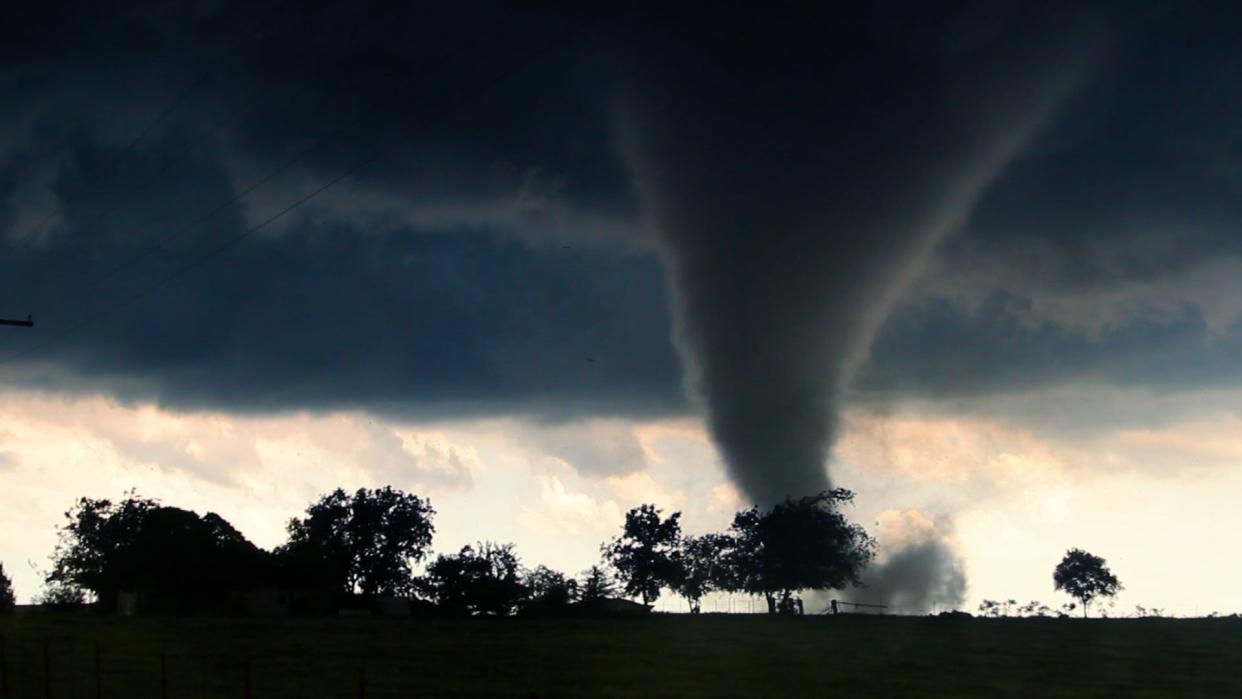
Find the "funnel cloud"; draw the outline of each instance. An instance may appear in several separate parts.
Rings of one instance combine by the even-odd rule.
[[[703,400],[708,423],[732,477],[750,499],[763,505],[830,487],[825,463],[838,431],[840,409],[852,377],[894,300],[918,272],[935,245],[963,224],[984,188],[1020,153],[1072,86],[1083,53],[1065,36],[1054,37],[1050,25],[1036,23],[1005,32],[1005,40],[962,51],[890,40],[863,14],[839,17],[829,26],[794,18],[764,25],[748,43],[701,26],[692,51],[673,50],[644,74],[657,76],[635,90],[624,111],[623,140],[645,213],[666,261],[673,294],[676,337],[692,394]]]

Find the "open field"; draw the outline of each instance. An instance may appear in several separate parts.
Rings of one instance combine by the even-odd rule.
[[[167,697],[244,697],[248,673],[252,697],[426,697],[461,696],[552,697],[645,696],[986,696],[1013,695],[1140,696],[1147,695],[1238,696],[1242,660],[1242,619],[1167,620],[950,619],[852,616],[780,618],[747,615],[661,616],[637,619],[553,620],[490,619],[448,620],[365,618],[286,619],[224,618],[118,618],[76,614],[33,614],[0,618],[8,694],[10,698],[44,697],[44,646],[52,697],[96,697],[95,647],[99,648],[102,697],[161,697],[161,655]]]

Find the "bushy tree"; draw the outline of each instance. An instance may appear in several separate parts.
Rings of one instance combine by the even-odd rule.
[[[1052,612],[1051,608],[1037,600],[1032,600],[1018,608],[1018,613],[1023,616],[1030,617],[1046,617]]]
[[[661,587],[672,587],[677,579],[677,566],[675,556],[680,538],[680,512],[676,512],[665,518],[661,518],[661,510],[650,504],[644,504],[627,512],[622,535],[603,547],[604,556],[615,569],[627,595],[641,597],[643,604],[650,604],[659,598]]]
[[[84,605],[87,601],[87,597],[84,591],[79,588],[62,583],[53,582],[45,584],[44,588],[34,599],[35,605],[57,607]]]
[[[521,566],[512,544],[499,545],[491,542],[484,542],[474,546],[467,545],[454,555],[440,555],[427,566],[426,573],[415,582],[417,590],[447,613],[465,615],[510,615],[526,597],[527,590],[520,577]]]
[[[702,596],[729,583],[729,577],[724,563],[723,554],[733,546],[732,538],[718,534],[708,534],[701,536],[684,538],[674,556],[676,567],[675,579],[672,586],[675,591],[687,600],[691,613],[700,613]]]
[[[531,613],[555,613],[567,609],[578,597],[578,584],[575,580],[545,566],[540,565],[523,576],[526,595],[524,608]]]
[[[90,591],[105,608],[115,606],[118,592],[128,589],[166,592],[189,607],[208,605],[220,600],[224,592],[264,583],[270,573],[268,555],[248,541],[224,519],[213,513],[200,517],[194,512],[166,506],[132,493],[118,504],[105,499],[82,498],[65,514],[69,522],[60,529],[60,537],[46,581],[52,590]]]
[[[778,602],[785,602],[788,609],[791,596],[807,589],[839,589],[860,583],[859,574],[874,557],[876,542],[859,526],[848,522],[839,510],[840,506],[853,502],[853,493],[843,488],[796,499],[787,499],[765,513],[754,507],[736,514],[731,529],[733,546],[723,558],[730,571],[724,576],[727,589],[765,596],[770,614],[778,612]]]
[[[409,593],[411,585],[411,563],[421,561],[429,549],[434,531],[432,520],[435,513],[429,501],[390,487],[372,490],[360,489],[351,495],[338,488],[307,507],[305,518],[294,518],[288,523],[289,541],[276,551],[289,577],[301,583],[346,592],[395,595]]]
[[[0,614],[8,614],[14,611],[16,604],[15,596],[11,580],[4,571],[3,564],[0,562]]]
[[[1070,549],[1054,570],[1053,578],[1055,589],[1064,591],[1082,603],[1084,619],[1087,615],[1089,604],[1098,597],[1113,597],[1123,588],[1116,577],[1108,568],[1104,559],[1080,549]]]
[[[580,600],[587,604],[594,604],[606,599],[614,597],[616,593],[616,585],[605,569],[599,566],[593,566],[582,574],[582,580],[578,586]]]

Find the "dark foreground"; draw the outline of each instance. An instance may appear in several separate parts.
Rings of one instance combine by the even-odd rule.
[[[215,618],[128,619],[85,615],[30,614],[0,619],[8,697],[202,697],[429,697],[452,696],[560,697],[925,696],[1071,695],[1080,696],[1237,696],[1242,686],[1242,619],[1164,620],[953,619],[876,617],[659,616],[641,619],[557,620],[484,619],[459,621],[369,618],[282,620]],[[98,696],[95,654],[99,650]]]

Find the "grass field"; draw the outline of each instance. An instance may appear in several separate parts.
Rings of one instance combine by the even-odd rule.
[[[436,697],[469,696],[541,697],[1026,696],[1239,696],[1242,692],[1242,619],[1169,620],[952,619],[854,616],[777,618],[747,615],[661,616],[637,619],[559,620],[482,619],[450,620],[351,618],[269,620],[250,618],[116,618],[87,615],[34,614],[0,618],[8,697],[96,697],[95,647],[99,648],[102,697],[161,697],[161,655],[167,697],[244,697],[248,664],[252,697]],[[44,644],[50,683],[45,687]]]

